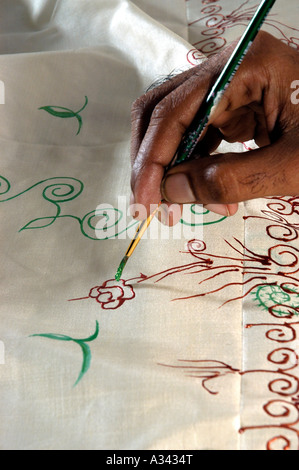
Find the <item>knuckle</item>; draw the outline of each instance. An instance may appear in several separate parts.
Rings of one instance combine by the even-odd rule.
[[[151,118],[151,124],[154,125],[160,123],[160,122],[168,119],[169,115],[169,105],[168,100],[163,100],[157,104],[153,111]]]
[[[137,118],[137,119],[145,115],[150,115],[159,100],[159,97],[156,91],[157,90],[151,90],[137,98],[132,104],[131,109],[131,113],[132,119]]]
[[[227,173],[225,170],[224,165],[215,162],[208,165],[205,169],[203,173],[203,180],[209,202],[220,203],[226,203],[228,198],[229,190],[229,186],[227,178]]]
[[[134,101],[131,108],[131,117],[132,121],[134,121],[140,118],[144,113],[148,105],[148,101],[145,96],[145,94]]]
[[[176,91],[171,93],[156,105],[151,117],[151,126],[156,127],[158,126],[160,130],[165,129],[171,130],[177,135],[183,135],[188,127],[188,124],[181,111],[182,107],[181,105],[184,101],[185,96],[184,94],[185,90],[180,90],[180,94]]]
[[[272,43],[273,39],[273,36],[269,33],[263,30],[260,30],[257,36],[257,39],[262,45],[266,42],[265,41],[269,42],[270,40]]]
[[[167,97],[160,96],[159,89],[154,89],[149,91],[135,100],[132,105],[131,110],[131,118],[132,122],[136,121],[145,120],[149,121],[153,117],[158,119],[167,115]]]

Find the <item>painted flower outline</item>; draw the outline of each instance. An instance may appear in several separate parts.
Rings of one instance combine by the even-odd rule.
[[[132,286],[130,284],[126,284],[126,281],[122,279],[118,282],[112,279],[106,281],[100,286],[95,286],[90,290],[89,297],[93,298],[102,306],[100,307],[107,310],[110,309],[116,309],[122,306],[125,301],[133,299],[135,297],[135,293]]]

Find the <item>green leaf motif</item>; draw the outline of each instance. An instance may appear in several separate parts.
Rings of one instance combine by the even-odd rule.
[[[43,110],[55,117],[64,118],[76,118],[78,122],[78,130],[76,136],[80,133],[82,126],[82,118],[79,113],[83,111],[87,105],[88,103],[88,99],[86,95],[85,97],[85,102],[83,106],[78,111],[74,111],[70,109],[65,107],[49,105],[38,108],[39,110]]]
[[[50,333],[42,334],[34,334],[29,337],[40,337],[55,340],[61,341],[72,342],[71,341],[79,345],[82,351],[83,356],[83,360],[80,372],[78,377],[75,383],[74,382],[74,387],[77,385],[88,371],[90,367],[91,361],[92,356],[90,346],[86,343],[94,341],[98,337],[99,331],[99,324],[96,320],[96,327],[95,331],[92,335],[87,338],[79,339],[72,338],[72,337],[60,334],[54,334]]]
[[[89,370],[91,361],[91,351],[89,345],[83,342],[81,342],[77,344],[79,344],[82,350],[83,356],[83,361],[82,365],[81,370],[77,379],[74,385],[74,387],[76,386],[87,372]]]
[[[76,113],[75,113],[67,108],[65,108],[57,106],[45,106],[38,109],[43,110],[56,117],[65,118],[71,118],[76,116]],[[63,111],[57,111],[59,110],[65,110]]]
[[[24,226],[18,231],[20,232],[24,230],[31,230],[44,228],[48,227],[54,223],[57,218],[58,217],[52,216],[54,217],[49,217],[37,218],[31,221]],[[49,222],[45,223],[41,223],[41,221],[46,221],[50,220]]]

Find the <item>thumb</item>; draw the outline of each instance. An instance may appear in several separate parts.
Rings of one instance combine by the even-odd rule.
[[[231,204],[261,197],[270,196],[295,195],[299,193],[299,183],[298,179],[299,165],[299,158],[296,158],[296,144],[292,145],[290,138],[282,137],[279,141],[265,147],[242,153],[228,153],[205,157],[183,163],[171,169],[163,179],[161,191],[163,196],[166,201],[174,203],[225,204]]]

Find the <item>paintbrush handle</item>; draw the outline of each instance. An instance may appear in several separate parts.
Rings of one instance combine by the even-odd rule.
[[[256,36],[270,10],[275,2],[275,0],[263,0],[259,6],[238,43],[229,59],[201,107],[199,112],[184,136],[175,156],[171,163],[171,167],[191,158],[193,152],[205,128],[208,123],[212,108],[215,108],[219,103],[225,90],[231,81],[241,63],[249,48]]]
[[[135,236],[127,250],[126,255],[128,257],[130,257],[134,251],[142,237],[144,233],[147,229],[153,218],[159,209],[161,202],[160,202],[156,208],[150,215],[147,219],[143,220],[139,225],[135,233]]]

